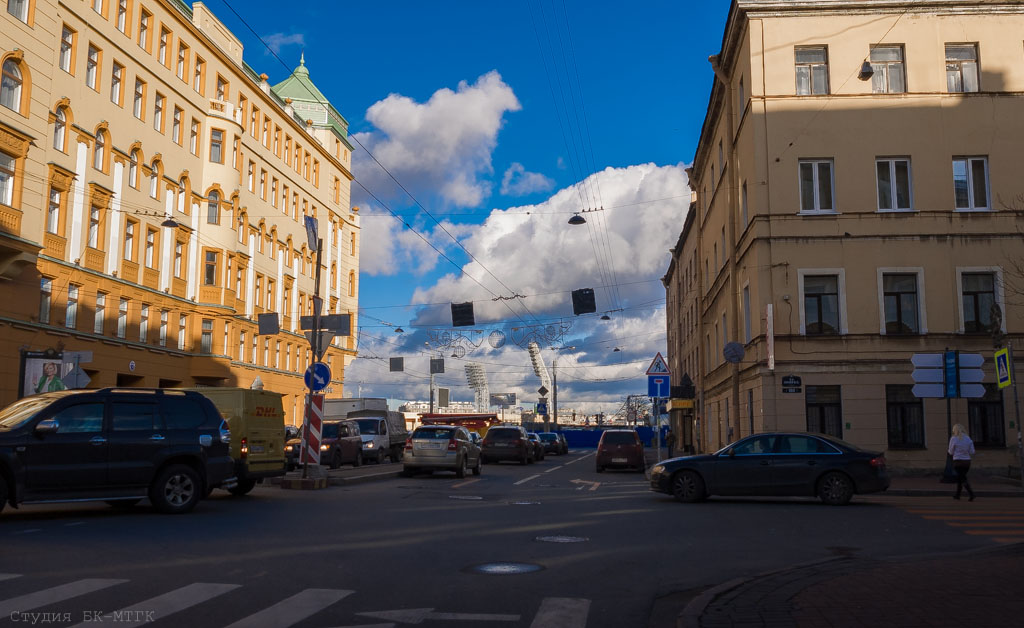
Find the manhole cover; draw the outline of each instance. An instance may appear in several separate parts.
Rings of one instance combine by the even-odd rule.
[[[512,505],[538,505],[541,503],[537,501],[521,500],[509,502]]]
[[[504,562],[496,562],[494,563],[487,563],[470,567],[464,570],[470,573],[484,574],[489,575],[507,575],[533,572],[545,569],[540,565],[528,563]]]
[[[448,498],[458,500],[481,500],[484,499],[480,496],[458,495],[450,495]]]
[[[535,540],[540,542],[557,543],[576,543],[588,541],[589,539],[585,537],[572,536],[566,535],[551,535],[549,536],[538,536]]]

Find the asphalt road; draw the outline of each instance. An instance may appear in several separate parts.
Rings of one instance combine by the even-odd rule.
[[[186,516],[158,515],[145,503],[125,512],[98,503],[6,508],[0,518],[0,625],[101,625],[142,625],[203,627],[323,628],[408,625],[503,628],[645,627],[668,606],[684,604],[686,595],[728,580],[845,553],[866,557],[914,555],[995,545],[999,541],[983,533],[971,533],[921,511],[922,497],[858,497],[847,507],[827,507],[812,499],[717,499],[687,506],[648,490],[645,476],[632,472],[595,472],[592,452],[550,457],[534,465],[486,464],[482,476],[459,479],[448,473],[385,480],[308,492],[260,486],[244,499],[219,491]],[[525,563],[536,571],[509,574],[507,563]],[[499,573],[473,572],[483,564]],[[982,507],[998,509],[1000,503],[989,499]]]

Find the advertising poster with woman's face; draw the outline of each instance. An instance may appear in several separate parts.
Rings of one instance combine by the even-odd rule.
[[[66,387],[62,380],[64,367],[60,358],[25,356],[24,377],[21,389],[22,396],[28,396],[46,392],[65,390]],[[68,368],[74,366],[69,364]]]

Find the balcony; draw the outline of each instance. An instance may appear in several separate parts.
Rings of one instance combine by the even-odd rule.
[[[130,260],[122,260],[121,264],[120,277],[125,280],[134,283],[139,283],[139,264]]]
[[[90,247],[87,247],[84,252],[84,256],[81,262],[83,266],[92,270],[103,273],[104,271],[105,252],[101,250]]]
[[[222,298],[222,291],[220,287],[216,286],[204,286],[206,285],[200,287],[199,291],[198,300],[201,303],[216,304],[221,304]]]
[[[44,233],[44,242],[43,253],[51,257],[63,260],[65,259],[67,242],[66,238],[52,233]]]
[[[214,99],[209,99],[208,115],[225,119],[230,120],[240,125],[242,124],[241,115],[241,110],[236,108],[231,102]]]
[[[12,207],[0,204],[0,231],[20,236],[21,229],[22,213],[21,211]]]
[[[187,283],[185,279],[179,278],[173,278],[171,282],[171,294],[180,298],[186,298]]]
[[[159,290],[159,271],[149,267],[143,269],[142,281],[142,285],[155,290]]]

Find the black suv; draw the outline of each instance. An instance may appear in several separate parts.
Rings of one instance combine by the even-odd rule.
[[[213,488],[231,488],[236,482],[229,449],[230,435],[226,424],[210,400],[196,392],[142,388],[110,389],[72,390],[35,395],[18,401],[0,411],[0,511],[8,501],[15,508],[21,503],[62,501],[103,500],[114,506],[132,506],[147,496],[155,508],[166,513],[188,513]]]
[[[529,438],[527,433],[522,426],[492,426],[487,432],[482,442],[481,459],[485,462],[498,462],[502,460],[512,460],[524,465],[535,461],[535,446]]]

